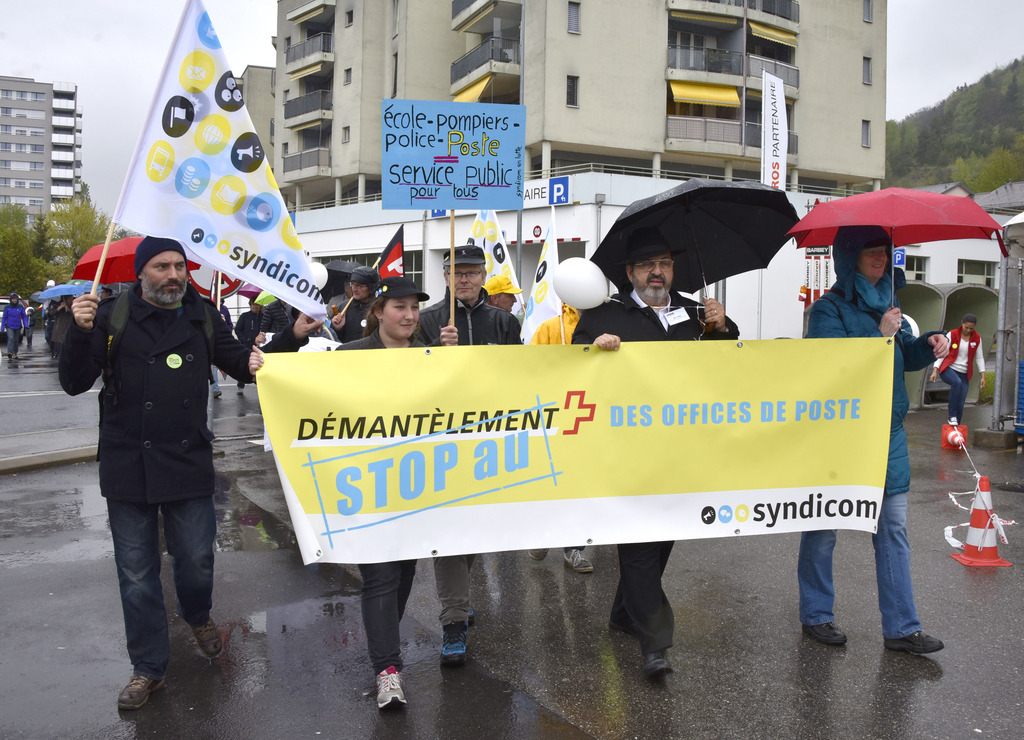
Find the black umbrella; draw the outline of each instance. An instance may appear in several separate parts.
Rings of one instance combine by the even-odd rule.
[[[675,260],[673,290],[694,294],[711,283],[751,270],[766,267],[777,252],[790,238],[787,233],[799,219],[785,192],[760,183],[715,181],[692,179],[657,195],[636,201],[621,213],[591,258],[620,290],[629,284],[626,274],[627,246],[631,234],[638,228],[656,228],[665,237]]]
[[[327,300],[334,296],[344,294],[344,286],[349,277],[354,270],[361,266],[359,263],[340,259],[335,259],[325,265],[328,272],[328,278],[320,294]]]

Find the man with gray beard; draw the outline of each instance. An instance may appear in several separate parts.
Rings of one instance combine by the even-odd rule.
[[[702,306],[672,290],[674,263],[669,244],[658,230],[645,228],[634,231],[627,244],[626,271],[629,283],[618,287],[622,291],[600,306],[583,311],[573,335],[573,344],[594,344],[605,350],[618,350],[621,342],[713,339],[737,339],[740,332],[718,301],[708,298]],[[661,579],[673,546],[670,542],[623,543],[618,545],[620,576],[608,628],[639,638],[645,677],[657,679],[672,671],[667,652],[673,641],[674,621],[672,609],[662,588]]]
[[[256,351],[235,339],[212,305],[187,283],[187,262],[180,242],[146,236],[136,248],[135,269],[139,281],[122,295],[101,301],[91,293],[78,297],[72,305],[73,322],[66,335],[59,365],[60,384],[70,396],[86,392],[102,374],[98,456],[101,493],[106,498],[129,652],[134,674],[117,698],[119,710],[139,709],[163,683],[169,657],[169,635],[160,576],[161,556],[158,515],[162,514],[167,551],[171,557],[179,614],[192,630],[200,651],[211,659],[222,651],[221,632],[211,618],[215,534],[213,436],[206,422],[211,364],[215,364],[240,382],[253,382],[253,371],[263,362]],[[319,323],[304,317],[262,349],[266,352],[296,350]]]

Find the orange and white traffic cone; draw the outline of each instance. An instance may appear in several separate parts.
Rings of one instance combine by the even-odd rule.
[[[951,557],[968,566],[1010,566],[1013,564],[998,556],[997,539],[997,532],[1005,545],[1006,540],[1001,521],[993,512],[989,480],[987,476],[981,476],[977,492],[972,505],[969,528],[963,552],[951,553]]]
[[[958,425],[944,424],[942,428],[941,449],[947,449],[960,450],[965,449],[968,429],[965,425]]]

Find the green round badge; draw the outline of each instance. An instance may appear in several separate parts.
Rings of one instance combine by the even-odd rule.
[[[166,360],[166,363],[170,368],[175,369],[179,368],[182,364],[182,358],[177,354],[169,354]]]

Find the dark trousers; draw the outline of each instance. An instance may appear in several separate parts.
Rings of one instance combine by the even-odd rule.
[[[672,645],[674,626],[674,617],[672,609],[662,588],[661,579],[669,558],[674,542],[663,542],[618,544],[620,578],[611,613],[611,621],[635,633],[640,641],[641,652],[645,654],[666,649]]]
[[[400,645],[399,625],[411,590],[416,568],[416,560],[400,561],[358,565],[363,582],[361,594],[361,608],[368,649],[374,672],[379,673],[393,665],[400,672],[403,667]]]
[[[202,626],[209,618],[212,602],[216,525],[215,510],[212,496],[157,504],[137,503],[107,499],[108,516],[114,547],[114,558],[119,580],[128,651],[135,674],[154,680],[164,679],[169,657],[168,626],[160,574],[161,560],[158,514],[162,512],[166,548],[172,559],[173,573],[179,615],[192,627]]]

